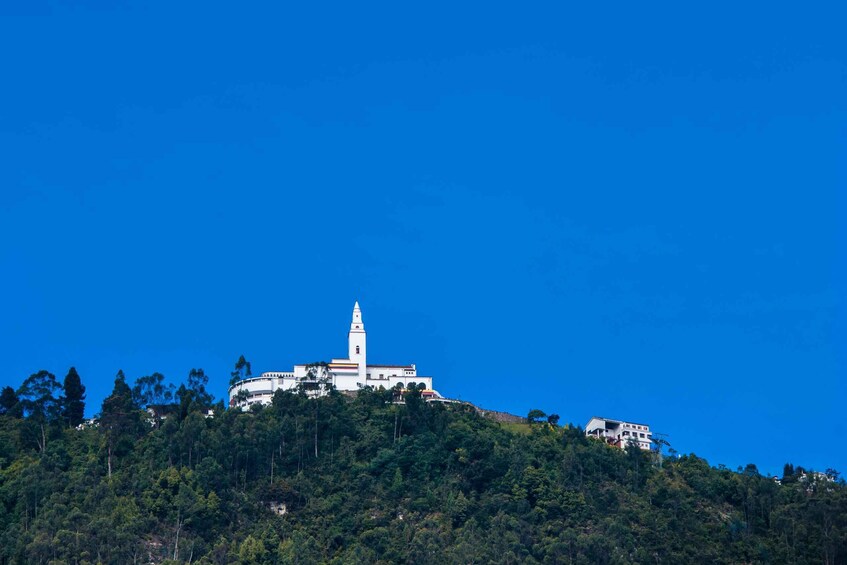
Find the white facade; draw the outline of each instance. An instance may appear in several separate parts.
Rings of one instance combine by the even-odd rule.
[[[292,372],[264,372],[259,377],[249,378],[235,383],[229,388],[230,407],[245,406],[256,403],[269,404],[276,390],[290,390],[302,385],[307,388],[318,389],[321,381],[334,385],[340,391],[354,391],[366,386],[392,388],[398,384],[405,386],[412,382],[419,384],[423,383],[427,390],[432,390],[432,377],[418,376],[415,365],[367,365],[366,331],[358,301],[354,306],[348,337],[348,357],[341,359],[332,359],[330,363],[320,366],[303,364],[294,366]],[[238,397],[242,390],[247,398],[240,401]]]
[[[597,417],[592,417],[585,428],[585,436],[601,439],[611,445],[623,448],[632,442],[642,449],[647,450],[651,449],[652,443],[652,435],[648,425]]]

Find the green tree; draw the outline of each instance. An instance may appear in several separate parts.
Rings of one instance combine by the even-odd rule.
[[[332,388],[331,371],[328,363],[324,361],[309,363],[306,367],[306,375],[298,385],[298,391],[304,393],[314,393],[320,396],[327,392]]]
[[[187,388],[193,395],[192,400],[199,408],[205,410],[211,407],[214,400],[213,396],[205,389],[208,384],[208,377],[202,368],[197,369],[192,368],[188,374]]]
[[[785,463],[783,470],[783,475],[782,480],[784,481],[789,480],[795,478],[795,470],[794,465],[790,463]]]
[[[61,397],[62,417],[65,423],[70,427],[76,427],[84,421],[85,393],[85,389],[75,368],[71,367],[63,382],[63,396]]]
[[[234,397],[235,404],[241,405],[249,399],[249,394],[246,389],[242,389],[244,388],[238,390]]]
[[[663,450],[664,448],[671,449],[671,444],[667,440],[661,437],[657,434],[652,434],[654,435],[650,438],[652,443],[652,448],[658,460],[658,465],[661,467],[663,463],[663,457],[664,459]]]
[[[232,386],[236,383],[252,376],[251,365],[242,354],[235,364],[234,369],[231,373],[230,386]]]
[[[27,417],[28,423],[36,427],[37,431],[33,434],[40,453],[45,451],[48,438],[48,426],[52,423],[57,422],[60,417],[60,405],[55,393],[60,387],[54,375],[45,370],[41,370],[27,378],[17,392],[23,412]]]
[[[100,422],[101,428],[105,433],[108,475],[111,479],[113,464],[113,457],[118,457],[132,449],[133,442],[141,432],[141,414],[138,406],[134,401],[132,392],[126,382],[124,372],[120,370],[116,376],[113,392],[103,401]]]
[[[0,415],[20,416],[20,409],[18,397],[14,389],[10,386],[5,386],[0,393]]]
[[[538,409],[533,409],[528,412],[527,419],[527,423],[536,423],[540,419],[546,417],[546,414],[542,411]]]
[[[59,402],[55,394],[60,387],[54,375],[46,370],[42,370],[27,378],[17,391],[24,413],[28,416],[36,415],[48,420],[55,420],[59,415]]]
[[[238,556],[239,563],[246,565],[259,564],[265,562],[266,551],[261,540],[255,539],[252,535],[248,535],[242,542],[239,547]]]
[[[133,400],[139,407],[158,406],[173,403],[174,395],[174,384],[164,382],[165,378],[161,373],[155,372],[150,375],[139,377],[136,381],[132,391],[132,396]]]

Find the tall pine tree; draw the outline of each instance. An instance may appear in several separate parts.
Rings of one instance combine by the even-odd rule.
[[[64,393],[61,399],[63,421],[70,427],[76,427],[84,421],[85,393],[85,389],[77,372],[75,367],[71,367],[63,382]]]
[[[125,380],[125,376],[122,370],[117,372],[114,388],[110,396],[103,401],[100,420],[100,427],[105,432],[108,476],[111,480],[113,457],[119,457],[123,454],[132,450],[133,444],[142,431],[141,414],[138,405],[134,402],[132,392]]]

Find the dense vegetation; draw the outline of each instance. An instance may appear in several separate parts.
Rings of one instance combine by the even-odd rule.
[[[505,426],[479,416],[470,406],[424,403],[418,391],[405,392],[405,405],[392,404],[394,392],[363,390],[354,399],[335,392],[313,401],[302,394],[278,392],[271,407],[227,411],[205,391],[206,377],[199,369],[176,391],[158,373],[138,380],[131,389],[120,372],[95,426],[82,423],[83,386],[73,370],[60,386],[53,375],[42,371],[27,379],[17,391],[7,386],[0,395],[0,563],[408,563],[847,563],[847,490],[842,482],[787,466],[782,484],[761,476],[752,465],[741,471],[715,469],[694,455],[664,458],[632,448],[622,451],[585,438],[580,429],[551,422]],[[154,405],[154,417],[139,408]]]

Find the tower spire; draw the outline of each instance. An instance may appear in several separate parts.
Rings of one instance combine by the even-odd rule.
[[[358,376],[365,381],[367,368],[366,361],[366,334],[358,301],[356,301],[354,305],[350,330],[348,336],[348,357],[351,361],[355,361],[358,366]]]
[[[364,325],[362,320],[361,309],[357,300],[354,305],[352,316],[351,328],[351,332],[357,330],[364,332]]]

